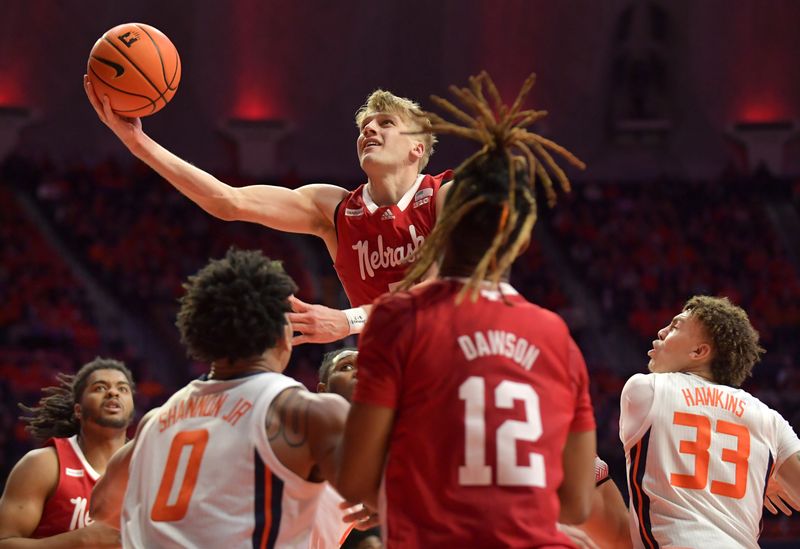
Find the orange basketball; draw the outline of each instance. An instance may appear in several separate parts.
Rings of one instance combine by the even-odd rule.
[[[150,115],[160,110],[171,100],[177,89],[181,74],[180,58],[174,45],[163,33],[151,26],[140,23],[126,23],[110,29],[97,41],[91,51],[87,66],[87,74],[98,97],[108,96],[113,110],[120,115],[131,117],[140,117]]]

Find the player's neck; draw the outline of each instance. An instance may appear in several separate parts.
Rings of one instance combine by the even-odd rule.
[[[98,426],[97,428],[89,428],[83,427],[77,437],[78,443],[87,461],[92,467],[96,471],[102,475],[105,471],[106,467],[113,454],[123,446],[127,440],[126,429],[118,429]]]
[[[267,372],[281,373],[285,370],[286,365],[276,350],[270,349],[261,356],[234,360],[222,359],[212,362],[209,374],[209,379],[221,380],[230,379],[256,373]]]
[[[469,264],[460,264],[456,262],[449,262],[446,257],[439,268],[438,277],[441,278],[459,278],[470,279],[474,273],[475,265]],[[500,278],[500,282],[508,283],[510,279],[510,268],[504,272]],[[488,284],[490,281],[486,279],[483,281]]]
[[[405,194],[414,184],[418,176],[416,165],[412,166],[405,166],[401,168],[389,171],[384,171],[368,174],[369,180],[367,185],[369,194],[373,201],[379,206],[388,206],[397,204]]]
[[[696,366],[691,366],[683,370],[681,372],[692,374],[702,378],[707,381],[711,383],[717,383],[714,379],[709,366],[707,365],[700,365]]]

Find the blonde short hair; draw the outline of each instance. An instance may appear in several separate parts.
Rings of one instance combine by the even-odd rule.
[[[373,113],[384,112],[398,115],[407,123],[412,126],[418,126],[413,130],[422,130],[430,127],[431,122],[424,114],[419,104],[407,98],[397,96],[387,90],[377,89],[369,95],[366,101],[357,111],[355,117],[355,123],[360,129],[364,118]],[[425,145],[425,152],[420,160],[419,167],[420,172],[426,167],[434,150],[434,145],[437,141],[436,136],[432,133],[427,132],[418,134],[420,141]]]

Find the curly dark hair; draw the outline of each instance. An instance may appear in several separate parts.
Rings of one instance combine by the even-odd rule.
[[[711,362],[711,372],[715,382],[737,388],[751,375],[755,364],[759,362],[765,350],[759,345],[759,334],[752,326],[746,312],[741,308],[735,305],[727,297],[695,296],[687,301],[683,309],[699,320],[712,342],[713,350]]]
[[[219,359],[234,360],[259,356],[268,349],[274,347],[281,337],[286,323],[285,313],[290,312],[289,296],[297,291],[297,286],[283,268],[281,262],[267,258],[259,251],[238,250],[230,248],[223,259],[212,260],[183,285],[187,293],[181,298],[176,324],[190,357],[209,363]]]
[[[418,258],[405,277],[402,287],[406,289],[421,279],[436,262],[442,261],[442,274],[466,276],[470,279],[458,296],[458,302],[471,290],[471,299],[476,300],[480,283],[488,279],[496,284],[506,273],[529,239],[537,218],[536,181],[541,181],[550,207],[555,204],[556,194],[550,173],[554,175],[565,192],[570,190],[569,180],[550,154],[556,153],[581,170],[586,166],[563,147],[526,129],[537,120],[547,115],[547,111],[523,110],[522,106],[534,83],[535,75],[529,75],[512,106],[504,105],[493,82],[486,72],[469,79],[469,87],[459,88],[451,85],[450,90],[463,106],[463,110],[447,100],[432,95],[432,100],[463,125],[452,123],[435,113],[424,113],[433,121],[429,131],[441,134],[450,134],[479,142],[483,146],[455,170],[454,182],[436,225],[418,253]],[[446,273],[445,265],[455,271]]]
[[[319,381],[324,384],[327,384],[334,364],[334,359],[343,352],[348,351],[358,351],[357,347],[345,346],[328,352],[323,355],[322,361],[318,371]]]
[[[83,365],[75,375],[59,373],[56,378],[59,384],[55,386],[47,387],[42,390],[45,396],[41,398],[36,406],[30,407],[18,403],[18,407],[30,415],[20,416],[21,420],[27,423],[26,428],[36,439],[42,441],[52,438],[68,438],[80,432],[80,421],[75,417],[74,406],[81,401],[89,378],[94,371],[107,369],[120,371],[124,374],[130,386],[131,392],[135,392],[135,385],[131,371],[121,362],[113,359],[97,357],[90,362]]]

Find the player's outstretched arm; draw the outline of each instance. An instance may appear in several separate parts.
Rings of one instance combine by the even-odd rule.
[[[33,534],[41,519],[45,502],[55,489],[58,482],[59,467],[56,452],[52,447],[31,451],[20,460],[9,475],[4,492],[0,501],[0,549],[29,548],[119,547],[120,547],[119,533],[108,528],[92,525],[47,538],[37,539],[27,539]]]
[[[377,509],[379,487],[388,449],[388,445],[395,414],[395,409],[370,404],[354,403],[348,415],[342,445],[341,465],[335,486],[342,496],[349,501],[359,501]]]
[[[558,494],[561,505],[559,521],[564,524],[581,524],[589,518],[592,504],[592,497],[595,490],[594,482],[595,478],[593,463],[596,449],[596,437],[595,430],[569,433],[562,455],[564,479],[558,490]]]
[[[113,112],[107,97],[98,98],[88,78],[84,77],[84,87],[89,100],[101,121],[110,128],[128,149],[191,200],[213,216],[225,220],[236,220],[258,223],[277,230],[315,235],[325,239],[329,249],[335,242],[333,215],[336,206],[347,193],[344,189],[330,185],[308,185],[295,190],[276,186],[256,185],[239,188],[229,186],[208,173],[183,160],[157,143],[143,132],[140,119],[122,117]]]

